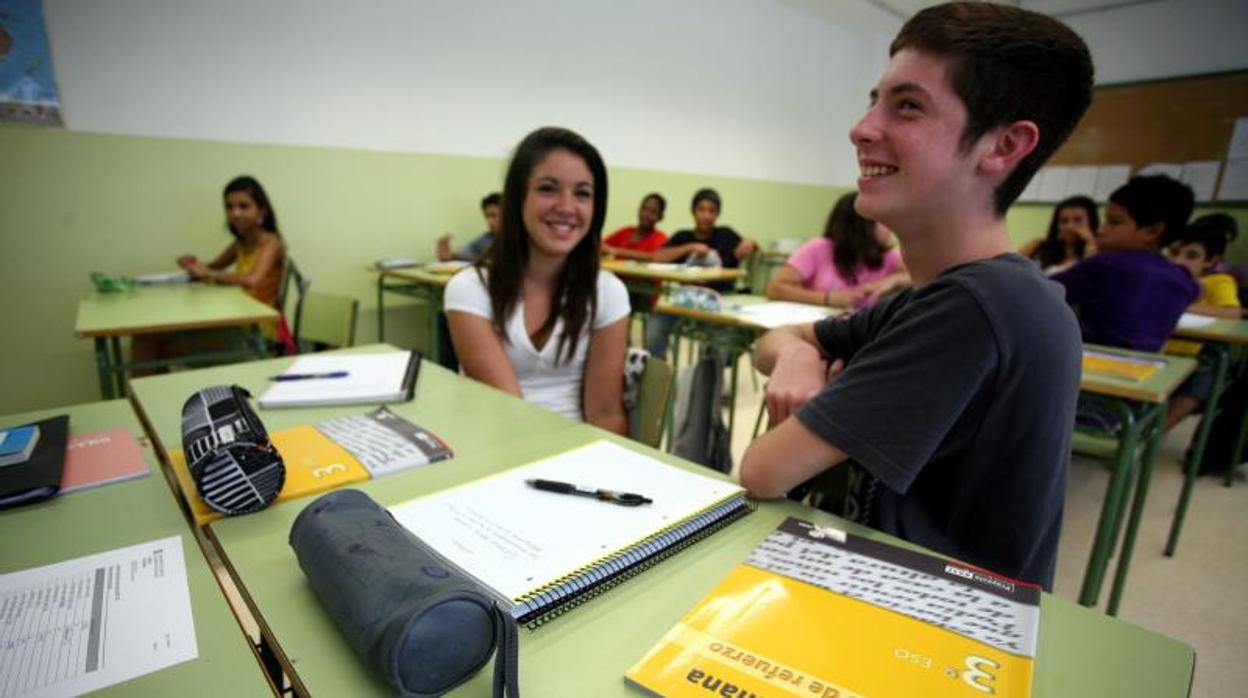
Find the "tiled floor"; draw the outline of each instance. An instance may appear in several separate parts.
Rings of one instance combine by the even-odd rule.
[[[1198,698],[1219,698],[1248,695],[1248,483],[1241,477],[1233,488],[1224,488],[1221,479],[1203,478],[1197,482],[1176,555],[1167,559],[1162,553],[1182,481],[1178,464],[1195,424],[1190,419],[1167,437],[1157,464],[1119,615],[1122,619],[1190,644],[1198,654],[1192,696]],[[1071,466],[1066,510],[1054,593],[1069,599],[1077,598],[1109,474],[1105,462],[1076,457]],[[762,376],[756,390],[750,378],[748,364],[741,363],[733,444],[734,465],[748,445],[761,397]],[[1102,605],[1108,596],[1110,582],[1107,578],[1102,594]]]

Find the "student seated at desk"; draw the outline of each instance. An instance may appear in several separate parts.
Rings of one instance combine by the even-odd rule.
[[[867,112],[850,131],[860,169],[857,212],[894,230],[915,285],[858,314],[772,330],[756,345],[756,365],[770,376],[764,395],[774,427],[750,445],[741,463],[740,480],[755,497],[780,497],[814,478],[839,479],[842,490],[829,507],[880,530],[1010,577],[1052,587],[1080,365],[1079,329],[1057,286],[1029,261],[1013,252],[1003,216],[1032,176],[1072,130],[1091,100],[1092,64],[1086,45],[1072,30],[1051,17],[1009,6],[984,3],[952,3],[924,9],[907,21],[890,47],[891,61],[872,93]]]
[[[1033,260],[1047,273],[1052,274],[1063,270],[1095,253],[1097,249],[1094,231],[1100,226],[1096,203],[1091,198],[1081,195],[1071,197],[1058,203],[1054,210],[1046,236],[1024,243],[1019,249],[1019,253]]]
[[[485,196],[480,203],[483,216],[487,225],[487,230],[476,237],[466,245],[454,251],[450,245],[451,236],[447,234],[440,236],[436,242],[435,254],[439,261],[459,260],[472,262],[476,262],[485,256],[496,238],[500,224],[501,194],[494,192]]]
[[[1195,313],[1237,319],[1242,315],[1236,281],[1229,273],[1216,271],[1223,258],[1229,239],[1229,232],[1216,221],[1203,217],[1193,221],[1167,250],[1167,255],[1190,273],[1200,286],[1200,296],[1187,310]],[[1168,404],[1166,430],[1170,429],[1189,415],[1199,410],[1208,399],[1212,390],[1215,370],[1216,351],[1200,343],[1174,339],[1166,343],[1166,352],[1196,356],[1198,363],[1197,369],[1173,394]]]
[[[795,251],[767,285],[766,296],[771,299],[859,309],[873,305],[876,298],[910,283],[898,248],[889,246],[891,232],[885,227],[860,216],[854,209],[857,194],[852,192],[842,196],[830,212],[823,236],[806,242]]]
[[[286,248],[278,230],[275,213],[263,188],[257,180],[249,176],[240,176],[228,183],[223,193],[228,229],[234,239],[216,258],[204,265],[193,255],[181,255],[176,263],[195,279],[211,283],[241,286],[251,297],[276,308],[285,269]],[[227,270],[232,265],[236,266],[233,272]]]
[[[1198,297],[1198,286],[1187,271],[1165,258],[1159,251],[1178,239],[1193,209],[1193,192],[1188,186],[1163,175],[1134,177],[1111,194],[1105,216],[1097,235],[1099,250],[1097,254],[1051,277],[1066,288],[1066,300],[1078,316],[1084,342],[1148,352],[1158,352],[1174,329],[1182,313]]]
[[[737,268],[743,260],[748,260],[758,246],[753,240],[744,238],[730,227],[715,225],[723,206],[718,192],[710,188],[703,188],[694,193],[691,206],[695,224],[695,228],[678,231],[654,255],[654,261],[667,263],[676,262],[687,262],[727,268]],[[648,323],[646,341],[648,352],[654,356],[665,358],[671,330],[677,318],[671,315],[657,314]],[[721,293],[730,292],[734,285],[731,281],[704,284]]]
[[[190,253],[177,258],[177,264],[194,279],[208,283],[240,286],[250,296],[281,311],[278,300],[286,265],[286,247],[278,229],[275,212],[266,192],[257,180],[249,176],[239,176],[229,182],[223,192],[227,228],[234,240],[216,257],[206,264]],[[215,351],[229,345],[232,338],[216,330],[182,332],[175,336],[158,334],[141,334],[133,337],[131,345],[131,361],[138,362],[179,356],[205,351]],[[279,345],[288,353],[294,353],[293,339],[282,316],[277,327],[265,326],[263,332],[266,339]],[[133,372],[135,376],[149,375],[152,370],[140,369]]]
[[[607,199],[607,174],[599,152],[579,135],[562,128],[542,128],[528,135],[518,146],[506,174],[499,238],[483,261],[456,274],[446,286],[444,302],[457,355],[466,375],[573,419],[582,420],[620,434],[627,434],[627,421],[622,401],[629,312],[626,288],[614,275],[599,270],[599,249]]]
[[[651,261],[655,258],[654,252],[663,246],[669,236],[655,226],[663,219],[667,201],[659,193],[650,193],[642,200],[638,213],[638,224],[634,226],[626,226],[614,232],[603,241],[602,253],[619,258]]]

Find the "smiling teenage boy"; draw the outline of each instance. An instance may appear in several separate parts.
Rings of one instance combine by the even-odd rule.
[[[1065,474],[1080,372],[1080,333],[1059,286],[1048,281],[1035,265],[1013,252],[1003,215],[1038,168],[1068,135],[1090,103],[1092,65],[1085,43],[1061,22],[1032,12],[988,3],[952,3],[920,11],[908,21],[890,47],[891,62],[871,95],[870,108],[850,132],[860,166],[858,212],[895,230],[915,286],[855,316],[772,330],[757,345],[756,364],[770,376],[765,397],[775,427],[748,447],[741,466],[741,482],[757,497],[778,497],[816,476],[841,474],[848,485],[844,512],[882,531],[1015,578],[1051,587],[1065,490]]]

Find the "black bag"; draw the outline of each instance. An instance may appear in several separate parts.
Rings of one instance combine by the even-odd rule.
[[[248,403],[249,392],[235,385],[205,388],[192,395],[184,404],[182,411],[182,439],[184,456],[200,498],[214,510],[229,515],[250,513],[268,506],[280,493],[285,481],[285,467],[280,455],[270,442],[265,428]]]
[[[290,531],[290,543],[311,587],[357,654],[407,698],[441,695],[469,679],[488,662],[497,644],[500,655],[495,659],[494,696],[518,696],[517,673],[518,638],[516,624],[507,608],[393,519],[392,515],[361,491],[346,489],[323,495],[307,506],[297,517]]]
[[[1241,376],[1229,383],[1219,399],[1217,411],[1213,419],[1201,464],[1199,474],[1223,473],[1239,464],[1242,454],[1232,453],[1242,424],[1248,411],[1248,376]]]

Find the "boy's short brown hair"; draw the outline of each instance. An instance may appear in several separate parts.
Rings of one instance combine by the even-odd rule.
[[[1038,146],[1020,162],[994,193],[995,213],[1003,215],[1037,171],[1069,135],[1090,104],[1094,69],[1086,44],[1073,30],[1054,18],[1014,7],[980,2],[953,2],[921,10],[908,20],[890,47],[890,55],[908,49],[948,58],[951,87],[967,107],[968,121],[961,138],[964,148],[995,127],[1020,120],[1032,120],[1039,128]]]

